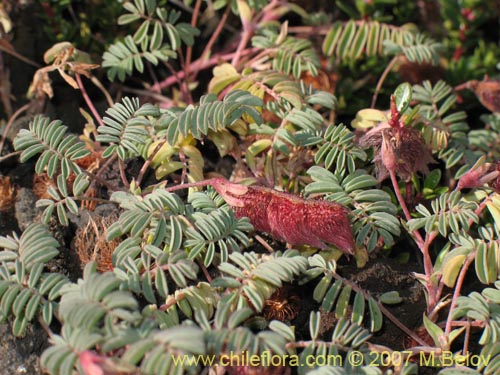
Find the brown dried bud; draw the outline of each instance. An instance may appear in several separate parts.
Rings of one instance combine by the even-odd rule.
[[[500,113],[500,81],[496,80],[487,80],[481,81],[473,80],[466,83],[467,88],[474,92],[481,104],[489,110],[493,112]]]
[[[6,176],[0,176],[0,211],[6,211],[12,207],[16,194],[15,189],[12,184],[10,177]]]
[[[268,233],[275,238],[286,242],[292,245],[307,245],[323,249],[327,248],[327,244],[331,244],[348,254],[354,254],[354,242],[347,208],[337,203],[320,200],[307,200],[295,195],[257,186],[249,187],[233,183],[217,177],[210,182],[216,190],[234,210],[237,217],[248,217],[256,230]]]
[[[390,127],[387,123],[371,130],[360,139],[360,145],[363,147],[375,147],[375,155],[374,160],[377,176],[379,183],[389,177],[389,171],[394,170],[396,174],[405,181],[409,181],[413,173],[420,172],[425,174],[428,173],[428,164],[434,162],[430,151],[427,147],[420,132],[416,129],[407,127]]]

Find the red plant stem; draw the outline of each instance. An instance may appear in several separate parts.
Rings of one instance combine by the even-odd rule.
[[[185,189],[193,187],[201,187],[209,185],[212,183],[213,179],[209,179],[207,180],[200,181],[189,183],[187,183],[171,186],[164,189],[168,192],[170,192],[178,190]]]
[[[254,28],[252,24],[248,22],[243,22],[243,30],[239,44],[235,53],[232,59],[231,64],[236,68],[239,61],[241,57],[242,52],[252,37],[254,32]]]
[[[2,136],[0,142],[0,156],[1,154],[3,149],[4,143],[8,133],[14,122],[24,111],[28,110],[32,103],[27,103],[15,111],[8,121],[6,126],[2,134]]]
[[[439,285],[432,281],[432,276],[434,272],[432,260],[430,254],[429,248],[437,234],[433,231],[427,236],[425,242],[418,230],[414,230],[412,233],[419,248],[423,254],[425,278],[426,278],[426,288],[429,296],[429,300],[427,309],[428,313],[433,311],[439,300]],[[407,221],[411,220],[411,215],[404,199],[400,191],[396,175],[394,170],[389,170],[391,180],[395,194]]]
[[[184,54],[180,48],[176,51],[178,52],[179,60],[180,63],[183,68],[184,74],[184,80],[181,81],[181,90],[183,93],[184,99],[187,103],[192,104],[194,103],[189,87],[189,72],[184,58]]]
[[[413,339],[417,343],[422,346],[428,346],[428,344],[418,336],[400,321],[387,309],[380,302],[375,299],[367,292],[355,283],[342,277],[335,272],[331,272],[331,274],[335,279],[340,281],[348,285],[355,291],[362,294],[365,299],[373,298],[382,313],[395,325],[403,332]]]
[[[466,259],[458,276],[452,299],[446,324],[445,333],[447,335],[451,332],[452,324],[452,315],[454,310],[456,306],[456,301],[460,295],[460,294],[464,279],[470,265],[475,258],[477,251],[478,250],[474,250]],[[487,204],[491,199],[492,196],[497,193],[493,193],[482,201],[480,205],[476,208],[475,212],[478,217],[487,206]],[[469,226],[473,225],[473,221],[471,218],[469,221]]]
[[[186,50],[186,54],[185,65],[184,69],[186,73],[186,81],[189,82],[189,71],[192,58],[192,46],[188,46]],[[197,0],[194,8],[191,20],[191,25],[192,27],[196,27],[201,6],[202,0]]]
[[[12,157],[20,155],[23,151],[15,151],[17,152],[13,152],[0,157],[0,163]]]
[[[90,110],[100,126],[104,126],[102,119],[96,109],[93,103],[88,95],[86,90],[83,84],[81,79],[80,74],[76,73],[75,76],[78,85],[81,91],[85,101]],[[96,138],[97,136],[97,132],[94,128],[93,133]]]
[[[398,56],[395,56],[389,63],[386,67],[379,80],[375,89],[374,95],[373,95],[371,104],[371,108],[375,108],[376,100],[377,102],[378,95],[385,80],[392,69],[396,63],[398,59]]]
[[[130,188],[130,185],[128,181],[126,176],[124,163],[123,160],[119,159],[119,167],[120,175],[121,179],[127,190]]]
[[[183,165],[181,175],[181,184],[184,184],[184,181],[187,181],[187,165],[186,156],[183,150],[179,150],[179,158]]]
[[[129,92],[134,94],[138,96],[142,96],[149,97],[162,104],[166,106],[173,106],[173,100],[164,96],[157,92],[154,92],[153,89],[154,87],[158,88],[158,85],[154,85],[153,84],[152,89],[148,90],[138,89],[125,86],[121,87],[124,92]]]
[[[158,82],[157,76],[156,73],[155,73],[151,63],[148,60],[146,64],[149,73],[154,83],[153,86],[157,86]]]
[[[436,237],[438,232],[432,232],[427,235],[425,240],[423,246],[419,246],[423,255],[424,261],[424,270],[426,278],[426,288],[429,296],[429,300],[427,308],[429,315],[434,311],[435,307],[438,303],[439,299],[442,289],[439,284],[433,281],[432,278],[434,271],[433,265],[429,249],[431,244]],[[418,233],[418,231],[414,231]]]
[[[90,79],[91,81],[103,94],[104,95],[109,107],[113,106],[114,102],[110,94],[109,93],[102,84],[95,76],[91,75]]]
[[[164,144],[166,143],[166,139],[157,145],[152,153],[145,162],[142,167],[136,180],[137,186],[140,186],[141,183],[144,175],[147,169],[156,155]]]
[[[202,261],[201,261],[198,257],[197,262],[203,273],[207,281],[210,283],[212,282],[212,278],[209,273],[206,267]]]
[[[411,220],[411,215],[404,199],[400,191],[396,175],[394,170],[389,170],[391,180],[396,197],[403,211],[405,218],[407,221]],[[424,240],[419,232],[415,230],[413,234],[420,249],[422,249],[424,245]]]
[[[201,61],[205,61],[211,52],[213,46],[223,29],[225,25],[231,10],[231,5],[229,2],[224,13],[222,16],[220,21],[214,32],[207,43],[203,51],[199,60]],[[194,72],[192,79],[195,80],[199,70]]]
[[[197,72],[211,67],[218,64],[222,61],[227,61],[232,59],[235,53],[230,53],[223,55],[218,55],[214,56],[208,60],[197,59],[196,61],[191,64],[191,72]],[[180,79],[184,79],[184,71],[180,71],[176,76],[170,76],[156,85],[154,85],[150,88],[155,91],[161,89],[168,87],[176,83]],[[242,52],[242,56],[249,54],[254,53],[259,49],[255,48],[250,48]]]
[[[467,355],[469,346],[470,337],[471,329],[471,325],[469,324],[465,326],[465,332],[464,345],[462,350],[462,354],[465,355]]]
[[[117,154],[113,154],[100,168],[97,172],[95,176],[99,177],[104,173],[105,169],[109,167],[116,159],[118,157]]]
[[[37,63],[17,52],[8,44],[7,40],[4,41],[3,39],[4,38],[0,39],[0,51],[6,52],[8,54],[36,68],[40,68],[40,65]]]
[[[97,175],[96,175],[91,172],[84,170],[83,173],[84,173],[92,179],[98,182],[107,188],[111,191],[115,191],[119,190],[118,188],[108,182]]]
[[[461,293],[461,289],[463,285],[464,280],[469,267],[474,259],[477,251],[475,249],[466,259],[458,276],[453,295],[446,323],[445,332],[446,337],[450,334],[452,327],[452,315],[456,306],[457,300]]]

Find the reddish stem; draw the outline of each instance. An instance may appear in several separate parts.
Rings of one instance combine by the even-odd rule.
[[[466,259],[458,276],[453,295],[452,300],[449,311],[445,329],[445,334],[447,337],[450,333],[452,328],[452,315],[456,306],[458,297],[461,295],[461,291],[466,274],[473,260],[475,259],[476,251],[473,251]]]
[[[141,183],[145,173],[151,163],[153,159],[157,154],[161,148],[166,142],[166,140],[164,140],[157,145],[152,153],[145,162],[142,167],[136,180],[137,186],[140,186]]]
[[[75,76],[78,86],[82,93],[82,95],[87,105],[91,111],[95,119],[96,119],[100,126],[104,126],[104,124],[101,117],[97,111],[86,90],[83,84],[81,79],[80,74],[76,73]],[[97,137],[97,132],[94,128],[93,132],[95,137]]]
[[[241,57],[242,52],[252,37],[254,32],[254,28],[252,24],[248,22],[243,22],[243,30],[239,44],[235,53],[232,59],[231,64],[236,68],[239,61]]]
[[[130,188],[130,185],[128,181],[126,176],[124,163],[123,160],[119,159],[119,166],[120,176],[122,181],[124,185],[127,190]]]
[[[231,9],[231,4],[229,3],[223,15],[222,16],[220,21],[214,32],[207,43],[203,51],[199,60],[197,61],[205,61],[205,60],[211,52],[212,48],[218,37],[222,31],[225,25]],[[195,71],[193,76],[193,80],[195,80],[197,75],[200,71],[198,70],[196,71]]]
[[[164,189],[168,192],[170,192],[178,190],[185,189],[193,187],[201,187],[211,185],[214,179],[209,179],[190,183],[186,183],[168,187]]]
[[[464,280],[469,267],[472,262],[475,258],[477,251],[478,250],[474,250],[466,259],[458,276],[452,299],[446,324],[445,333],[447,335],[451,332],[452,326],[452,315],[454,310],[456,306],[456,301],[460,295]],[[480,205],[476,208],[475,213],[478,216],[483,212],[491,198],[491,194],[490,196],[483,200]],[[471,218],[468,223],[470,227],[474,222]],[[497,193],[493,193],[493,195]]]
[[[436,283],[432,281],[432,276],[434,272],[432,260],[430,254],[429,248],[437,234],[433,231],[427,236],[425,242],[418,230],[414,230],[412,233],[419,248],[423,254],[425,278],[426,278],[426,287],[429,297],[429,301],[427,311],[432,312],[437,304],[439,299],[439,287]],[[411,215],[404,199],[400,191],[395,172],[394,170],[389,170],[389,172],[394,191],[398,201],[403,211],[406,221],[411,220]]]
[[[198,59],[192,63],[190,68],[191,72],[198,72],[216,65],[222,61],[227,61],[232,59],[235,54],[233,53],[222,55],[217,55],[207,60]],[[163,89],[172,85],[176,83],[179,79],[183,79],[185,74],[184,71],[177,72],[177,76],[170,76],[158,84],[151,87],[152,90],[158,90]],[[248,54],[255,53],[258,49],[254,48],[250,48],[242,52],[242,56]]]
[[[398,58],[396,55],[389,63],[386,67],[379,80],[375,89],[374,95],[373,95],[372,99],[371,108],[375,108],[375,106],[378,96],[379,93],[385,80],[392,69],[398,60]]]
[[[186,50],[186,59],[184,68],[186,76],[186,81],[189,82],[189,71],[192,58],[192,46],[188,46]],[[196,27],[197,22],[201,6],[202,0],[197,0],[194,8],[191,20],[191,25],[193,28]]]
[[[28,110],[32,103],[28,103],[17,109],[14,113],[10,118],[3,132],[0,142],[0,154],[1,156],[5,140],[7,137],[8,133],[14,122],[24,111]]]

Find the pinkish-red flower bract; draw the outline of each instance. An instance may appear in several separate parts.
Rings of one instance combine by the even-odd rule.
[[[354,242],[347,208],[337,203],[321,200],[307,200],[296,195],[277,191],[269,188],[257,186],[245,186],[233,183],[223,179],[216,178],[211,181],[212,185],[234,210],[236,217],[248,217],[255,230],[268,233],[276,239],[287,242],[292,245],[307,245],[324,249],[330,244],[348,254],[354,254]]]

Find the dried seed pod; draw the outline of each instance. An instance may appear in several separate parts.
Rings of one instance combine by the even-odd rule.
[[[0,176],[0,211],[6,211],[12,207],[15,197],[15,189],[12,185],[10,177],[6,176]]]
[[[348,254],[354,254],[354,242],[347,208],[337,203],[321,200],[307,200],[295,195],[257,186],[244,186],[219,178],[209,181],[215,189],[234,210],[237,217],[248,217],[256,230],[268,233],[278,240],[284,241],[292,245],[307,245],[324,249],[330,244]]]
[[[466,87],[475,93],[475,94],[482,105],[491,111],[496,113],[500,113],[500,81],[487,79],[482,81],[473,80],[466,83]]]
[[[300,309],[300,300],[299,296],[295,294],[291,294],[289,288],[283,287],[276,290],[271,297],[264,302],[264,306],[262,312],[263,316],[268,320],[272,320],[274,319],[282,321],[290,321],[296,318]]]
[[[35,173],[33,177],[33,191],[35,195],[38,199],[50,199],[51,197],[48,192],[49,187],[52,186],[56,187],[56,184],[53,179],[49,178],[46,173],[38,174]]]
[[[97,270],[100,272],[113,271],[112,258],[113,252],[120,243],[120,240],[106,241],[106,232],[109,226],[118,219],[118,215],[113,214],[103,217],[99,216],[93,217],[89,215],[87,224],[77,229],[73,244],[83,267],[88,263],[95,260],[97,264]]]
[[[427,147],[420,132],[416,129],[407,127],[391,127],[387,124],[384,124],[371,130],[362,137],[359,142],[362,147],[374,147],[375,151],[375,155],[374,160],[378,181],[381,182],[389,176],[389,171],[394,170],[397,175],[405,181],[409,181],[413,173],[420,172],[424,174],[428,173],[428,164],[434,162],[430,151]]]

